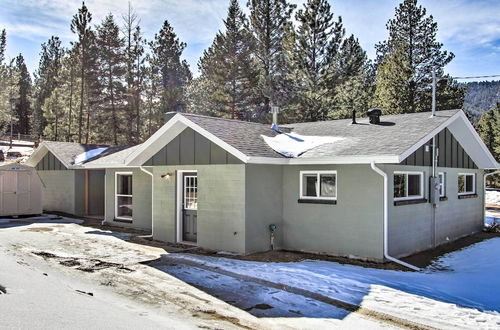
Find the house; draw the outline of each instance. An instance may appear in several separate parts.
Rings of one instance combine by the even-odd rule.
[[[43,183],[43,207],[45,211],[61,212],[81,216],[104,216],[104,169],[86,169],[82,166],[85,162],[109,155],[128,148],[126,147],[112,147],[104,145],[82,144],[67,142],[57,142],[45,141],[36,149],[25,164],[35,167]]]
[[[483,169],[498,168],[498,164],[479,137],[461,110],[438,111],[435,117],[426,112],[359,119],[355,124],[350,119],[282,125],[280,133],[268,125],[182,113],[169,113],[163,126],[143,144],[91,160],[80,166],[84,169],[105,171],[105,207],[104,220],[109,224],[151,229],[155,239],[197,245],[205,248],[246,254],[270,249],[272,234],[275,247],[290,250],[311,252],[381,261],[413,254],[479,231],[483,225]],[[272,143],[287,136],[309,138],[310,148],[291,158],[278,153]],[[436,179],[431,179],[434,170]]]

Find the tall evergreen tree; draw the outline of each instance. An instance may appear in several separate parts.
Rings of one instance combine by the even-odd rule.
[[[370,103],[373,95],[374,83],[374,73],[373,66],[368,59],[366,53],[362,48],[357,39],[352,35],[343,41],[342,45],[339,52],[337,68],[339,78],[339,82],[335,88],[335,96],[334,105],[329,115],[330,118],[346,118],[352,116],[352,111],[363,112],[368,109]]]
[[[477,129],[480,136],[486,145],[498,161],[500,153],[500,102],[488,111],[483,114],[478,122]]]
[[[258,89],[262,105],[257,112],[258,117],[261,111],[268,111],[271,103],[279,105],[283,105],[287,98],[287,85],[284,79],[287,74],[288,69],[283,50],[284,39],[291,23],[290,18],[296,5],[289,4],[286,0],[248,0],[247,5],[250,11],[249,18],[249,29],[255,40],[255,49],[254,54],[256,61],[256,68],[258,71]]]
[[[301,121],[315,121],[325,119],[333,103],[334,93],[339,77],[339,71],[336,61],[344,34],[344,30],[340,16],[336,22],[329,4],[326,0],[308,0],[303,9],[299,10],[295,16],[298,26],[295,35],[295,43],[290,45],[294,48],[288,51],[293,63],[293,79],[297,84],[295,119]]]
[[[125,108],[126,88],[123,84],[127,72],[126,63],[126,57],[124,51],[125,42],[120,36],[119,26],[115,23],[112,14],[108,14],[104,19],[100,26],[97,27],[96,42],[98,53],[97,65],[99,85],[101,86],[99,94],[100,97],[101,125],[99,140],[112,142],[116,145],[120,142],[124,143],[125,139],[120,137],[126,134],[127,130],[122,123],[125,122]]]
[[[64,51],[60,39],[56,36],[52,36],[47,42],[42,44],[42,50],[40,54],[39,68],[35,74],[35,91],[33,115],[33,134],[37,136],[41,136],[46,125],[42,111],[42,106],[44,105],[45,101],[51,94],[54,89],[58,87],[57,85],[59,81],[58,77],[62,66],[62,60],[64,55]]]
[[[141,116],[142,110],[141,93],[143,88],[142,84],[144,76],[144,65],[145,59],[144,54],[145,50],[144,47],[146,42],[142,35],[141,29],[139,25],[140,20],[129,3],[128,13],[122,17],[124,22],[122,29],[125,41],[126,66],[127,70],[126,76],[127,90],[127,106],[126,116],[128,124],[126,134],[128,143],[139,143],[141,136],[141,127],[142,123]]]
[[[84,106],[85,78],[87,67],[87,55],[91,33],[91,28],[90,24],[92,19],[92,16],[85,5],[85,2],[82,2],[82,7],[78,9],[78,13],[74,15],[71,24],[71,32],[78,34],[78,43],[77,43],[80,56],[80,103],[78,117],[78,142],[82,143],[83,132]]]
[[[20,53],[15,60],[15,69],[18,74],[18,83],[16,87],[18,91],[18,96],[15,103],[14,115],[17,121],[15,125],[15,132],[22,134],[30,134],[30,118],[32,109],[31,108],[31,77],[29,73],[23,56]]]
[[[159,98],[160,98],[159,108],[155,112],[155,121],[159,126],[162,122],[163,113],[171,111],[177,111],[185,105],[184,93],[186,84],[191,80],[191,73],[188,65],[186,61],[181,59],[182,53],[186,46],[186,43],[180,41],[169,22],[165,21],[159,33],[155,34],[154,40],[149,43],[152,55],[150,63],[152,71],[152,77],[157,77],[161,80],[152,82],[157,83],[161,86]]]
[[[5,59],[6,43],[6,31],[7,30],[3,29],[0,34],[0,65],[4,63]]]
[[[256,71],[253,67],[254,63],[252,58],[253,48],[253,42],[252,37],[246,27],[247,22],[244,14],[238,4],[237,0],[231,0],[227,17],[224,21],[225,32],[218,32],[211,47],[205,51],[199,63],[199,67],[202,77],[210,82],[208,85],[213,87],[210,97],[214,107],[219,111],[218,116],[236,119],[244,119],[248,117],[256,101]]]
[[[394,18],[388,21],[387,26],[389,33],[389,39],[376,45],[377,55],[377,70],[376,105],[383,108],[386,113],[396,113],[430,111],[431,95],[431,73],[434,69],[439,77],[443,75],[443,69],[454,57],[453,53],[442,50],[443,45],[436,40],[436,35],[438,30],[437,25],[432,15],[427,15],[426,9],[419,5],[417,0],[404,0],[396,9]],[[438,92],[438,103],[443,95]],[[447,88],[441,88],[441,92],[445,92]]]

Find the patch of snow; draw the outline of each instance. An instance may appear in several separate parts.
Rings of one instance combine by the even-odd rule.
[[[75,157],[74,164],[76,165],[80,165],[92,158],[96,157],[109,148],[107,147],[101,147],[99,148],[93,149],[80,154]]]
[[[500,238],[495,238],[475,244],[465,249],[448,254],[442,257],[435,263],[421,272],[405,272],[366,268],[323,261],[306,261],[291,263],[264,263],[186,254],[170,254],[169,259],[184,259],[226,271],[269,281],[279,284],[284,284],[378,311],[440,328],[448,328],[458,325],[469,328],[497,328],[500,324],[500,301],[497,296],[500,291],[500,281],[495,280],[494,275],[500,273],[500,259],[493,257],[500,252]]]
[[[330,136],[304,136],[291,132],[293,133],[282,133],[272,137],[261,135],[265,142],[274,150],[284,156],[293,158],[299,156],[309,150],[324,144],[333,143],[344,139],[343,138]]]

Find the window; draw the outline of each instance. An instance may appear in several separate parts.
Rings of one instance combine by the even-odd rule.
[[[476,194],[475,193],[475,174],[471,173],[459,173],[458,176],[458,195]]]
[[[197,176],[195,175],[185,175],[184,178],[184,209],[191,210],[197,210]]]
[[[441,197],[445,197],[446,195],[446,180],[445,173],[441,172],[439,174],[438,172],[439,188],[439,196]]]
[[[115,177],[116,187],[115,206],[116,204],[115,214],[115,218],[119,219],[132,220],[133,209],[132,204],[132,194],[133,196],[132,187],[132,173],[126,172],[117,172]]]
[[[336,171],[300,171],[300,198],[303,199],[331,200],[336,200],[337,195],[336,180]]]
[[[423,198],[423,172],[394,172],[394,201],[402,200],[419,199]]]

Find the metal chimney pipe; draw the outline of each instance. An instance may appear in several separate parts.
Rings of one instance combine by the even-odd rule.
[[[352,124],[357,124],[356,119],[356,110],[353,110],[352,113]]]
[[[280,110],[281,109],[277,106],[271,106],[272,120],[274,125],[278,126],[278,114]]]
[[[433,69],[432,72],[432,112],[431,117],[435,117],[436,113],[436,88],[437,82],[435,69]]]

